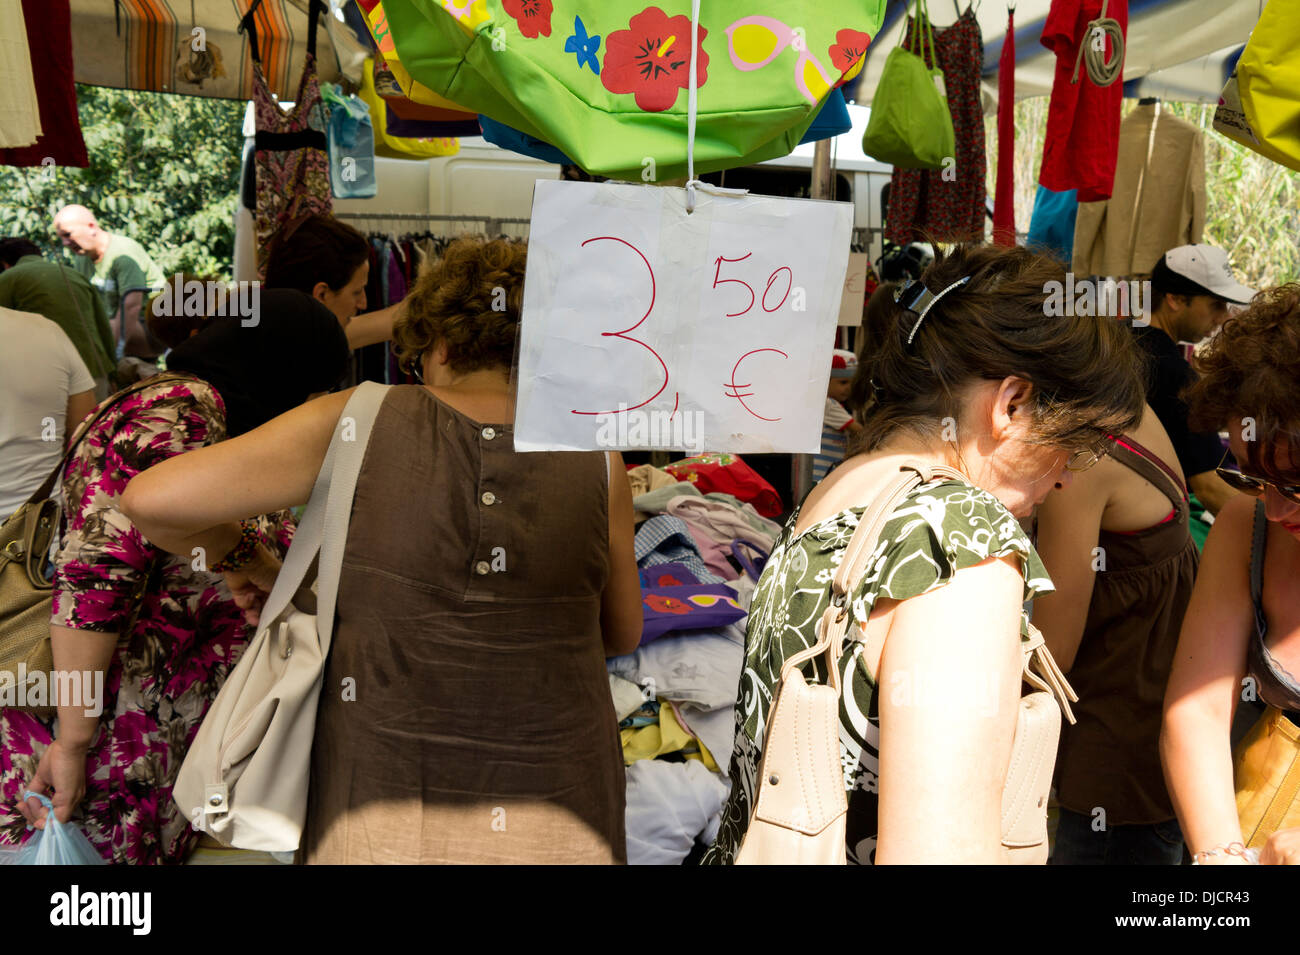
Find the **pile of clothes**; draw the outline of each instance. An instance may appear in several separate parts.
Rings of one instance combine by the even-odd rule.
[[[782,506],[774,490],[736,456],[711,454],[679,461],[664,471],[646,464],[629,470],[639,528],[635,538],[635,552],[641,576],[644,620],[642,641],[636,652],[606,661],[627,770],[627,849],[629,864],[680,864],[714,840],[730,787],[728,768],[735,731],[735,700],[743,663],[746,619],[755,584],[782,528],[768,517],[779,515]]]

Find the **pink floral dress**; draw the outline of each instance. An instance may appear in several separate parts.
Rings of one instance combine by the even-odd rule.
[[[106,861],[137,864],[180,863],[200,838],[171,798],[171,787],[200,723],[251,634],[220,575],[193,569],[191,557],[167,554],[149,543],[119,509],[120,496],[131,477],[168,458],[224,439],[226,410],[220,396],[204,381],[188,376],[145,388],[123,400],[90,430],[69,462],[63,477],[64,513],[54,581],[52,623],[72,629],[122,634],[104,682],[104,708],[88,753],[85,798],[75,819]],[[25,839],[25,821],[16,807],[54,733],[54,723],[15,709],[0,709],[0,842],[15,844]],[[287,511],[260,519],[265,539],[274,542],[283,557],[294,529]]]

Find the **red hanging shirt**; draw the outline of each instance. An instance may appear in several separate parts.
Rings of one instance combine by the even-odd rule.
[[[1072,83],[1080,42],[1086,40],[1087,24],[1101,16],[1103,0],[1053,0],[1040,41],[1057,56],[1039,184],[1057,193],[1077,189],[1079,203],[1110,198],[1116,164],[1123,83],[1122,73],[1110,86],[1097,87],[1088,76],[1086,64],[1080,64],[1078,81]],[[1105,15],[1116,20],[1125,36],[1127,28],[1127,0],[1109,0]],[[1112,56],[1110,37],[1106,38],[1106,56]]]

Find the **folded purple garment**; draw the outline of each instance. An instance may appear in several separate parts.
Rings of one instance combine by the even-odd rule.
[[[711,629],[725,626],[743,619],[747,615],[739,605],[732,589],[720,584],[642,587],[643,621],[642,646],[666,633],[675,631]]]
[[[643,589],[651,589],[664,586],[698,585],[702,583],[697,577],[685,564],[678,562],[668,562],[654,565],[639,570],[641,585]]]

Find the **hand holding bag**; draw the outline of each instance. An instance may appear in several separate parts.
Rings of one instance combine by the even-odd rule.
[[[844,864],[847,802],[840,759],[839,710],[841,687],[838,662],[850,622],[848,607],[886,523],[910,490],[940,474],[965,482],[965,477],[952,469],[910,460],[901,466],[906,473],[887,486],[862,516],[832,581],[832,601],[818,624],[816,644],[786,659],[769,719],[758,775],[758,788],[751,819],[736,859],[736,864]],[[1042,865],[1047,857],[1046,805],[1059,736],[1061,711],[1074,723],[1068,701],[1078,700],[1032,625],[1028,642],[1022,642],[1024,680],[1037,689],[1021,699],[1012,757],[1003,791],[1001,825],[1005,862]],[[829,678],[826,685],[806,682],[800,665],[820,656]]]
[[[955,157],[955,135],[947,100],[943,73],[938,64],[926,0],[918,0],[918,11],[914,33],[921,56],[911,52],[901,44],[889,52],[872,104],[868,125],[863,137],[862,148],[867,155],[900,168],[940,169],[945,160]],[[927,39],[931,65],[927,67],[924,56]]]
[[[184,761],[173,788],[172,798],[194,825],[227,846],[268,851],[297,850],[305,820],[310,762],[318,702],[334,624],[335,600],[355,487],[373,423],[389,389],[367,381],[357,388],[344,409],[286,559],[262,611],[259,629],[213,702]],[[316,573],[314,601],[308,586],[313,569]]]

